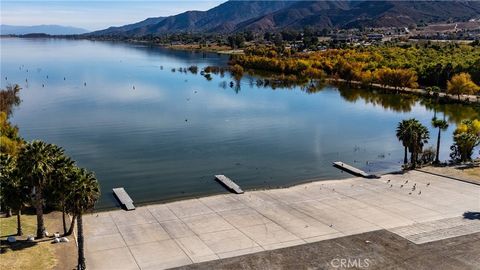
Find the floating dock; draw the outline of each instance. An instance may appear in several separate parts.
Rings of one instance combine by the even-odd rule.
[[[229,189],[238,194],[243,194],[244,192],[239,186],[230,179],[224,175],[215,175],[216,180],[217,180],[220,182]]]
[[[122,187],[118,188],[112,188],[113,192],[121,204],[122,205],[124,206],[127,211],[134,210],[135,208],[134,204],[133,206],[133,201],[124,189],[125,188]]]
[[[338,161],[337,162],[333,162],[333,165],[338,168],[342,170],[357,176],[360,176],[366,178],[379,178],[379,177],[375,175],[369,174],[364,171],[342,162]]]

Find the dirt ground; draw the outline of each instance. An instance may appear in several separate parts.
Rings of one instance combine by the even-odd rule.
[[[190,265],[178,268],[178,270],[211,269],[239,270],[244,269],[323,269],[385,269],[426,270],[434,269],[438,270],[467,269],[479,269],[480,255],[480,233],[473,234],[417,245],[397,235],[385,230],[371,232],[297,246],[268,251],[220,260]]]
[[[419,171],[427,172],[441,175],[460,180],[462,180],[478,184],[480,184],[480,166],[473,167],[469,166],[459,166],[437,167],[430,166],[419,169]]]

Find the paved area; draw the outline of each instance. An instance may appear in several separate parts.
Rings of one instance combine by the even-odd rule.
[[[416,244],[421,244],[440,240],[480,232],[480,220],[473,222],[470,220],[463,217],[457,217],[453,218],[450,218],[415,224],[391,229],[390,231],[403,237]]]
[[[267,251],[219,260],[179,267],[177,270],[278,270],[289,269],[304,270],[327,269],[338,270],[355,269],[380,270],[478,270],[480,259],[480,233],[441,240],[419,245],[413,243],[386,230],[376,231],[297,246]]]
[[[414,171],[403,175],[386,175],[379,179],[369,179],[353,178],[345,180],[319,181],[284,189],[247,192],[241,195],[228,194],[141,207],[129,212],[121,210],[97,213],[85,216],[86,252],[89,269],[163,269],[287,247],[384,229],[389,230],[414,242],[422,243],[480,231],[480,219],[462,219],[464,212],[480,212],[480,186]],[[422,232],[418,224],[430,224],[437,227],[436,221],[445,224],[441,232],[433,230]],[[463,226],[469,230],[463,230],[458,226]]]

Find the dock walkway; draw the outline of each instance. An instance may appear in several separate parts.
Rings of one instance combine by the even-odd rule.
[[[215,175],[215,178],[220,182],[226,186],[228,188],[238,194],[243,194],[244,192],[240,187],[229,178],[224,175]]]
[[[112,188],[113,192],[122,205],[126,208],[127,211],[134,210],[135,208],[134,204],[133,206],[133,201],[124,189],[125,188],[121,187],[119,188]]]
[[[334,166],[345,171],[357,176],[360,176],[366,178],[379,178],[375,175],[373,175],[369,174],[364,171],[347,164],[340,161],[336,161],[338,162],[333,162]]]

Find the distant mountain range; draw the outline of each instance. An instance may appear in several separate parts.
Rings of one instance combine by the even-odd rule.
[[[185,32],[208,33],[228,33],[249,30],[256,32],[273,31],[285,29],[299,29],[310,26],[322,29],[328,28],[379,27],[400,27],[423,22],[441,22],[449,20],[462,21],[474,18],[480,18],[480,1],[388,1],[354,0],[346,1],[336,0],[314,1],[254,1],[230,0],[218,6],[206,11],[188,11],[177,15],[166,17],[150,18],[140,22],[119,27],[111,27],[107,29],[87,34],[95,36],[108,35],[138,36]]]
[[[66,26],[56,25],[44,25],[26,26],[22,26],[6,25],[2,24],[0,27],[0,33],[3,35],[22,35],[35,33],[36,34],[60,35],[72,35],[83,34],[89,32],[88,30],[80,28]]]

